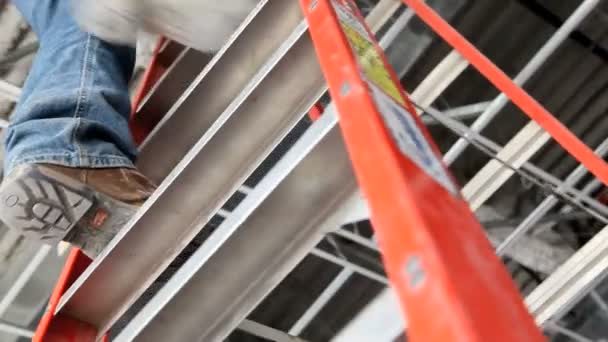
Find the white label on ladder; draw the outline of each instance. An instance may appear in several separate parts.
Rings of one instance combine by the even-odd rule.
[[[426,138],[411,115],[401,106],[371,82],[368,82],[377,107],[399,148],[402,153],[441,185],[454,195],[459,195],[459,191],[456,185],[431,147]]]

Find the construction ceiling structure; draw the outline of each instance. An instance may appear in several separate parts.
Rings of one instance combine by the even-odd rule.
[[[179,160],[198,145],[200,134],[182,127],[209,112],[267,114],[266,118],[283,124],[273,132],[271,148],[245,149],[246,138],[225,140],[233,152],[229,158],[211,142],[205,157],[188,155],[206,171],[181,169],[192,177],[214,177],[228,166],[244,169],[244,160],[256,167],[235,177],[240,183],[210,200],[220,203],[217,210],[205,207],[209,220],[192,235],[192,241],[150,280],[125,309],[108,319],[90,315],[110,332],[111,340],[124,341],[173,332],[161,323],[178,300],[191,302],[204,309],[191,312],[180,328],[184,332],[196,325],[209,327],[204,336],[226,335],[226,341],[399,341],[407,338],[407,323],[400,314],[395,293],[390,288],[369,217],[369,211],[343,159],[335,157],[335,172],[315,173],[304,154],[318,147],[335,123],[335,107],[324,86],[298,3],[263,1],[239,33],[219,55],[209,56],[168,41],[161,53],[171,66],[139,107],[137,118],[153,132],[141,147],[140,169],[159,183],[182,165]],[[409,92],[470,205],[516,283],[531,313],[551,341],[608,341],[608,281],[603,281],[608,265],[608,195],[604,185],[506,97],[400,0],[362,0],[357,3],[405,88]],[[427,0],[438,13],[604,160],[608,149],[608,0],[511,0],[505,1]],[[0,227],[0,341],[27,341],[36,327],[67,256],[66,250],[39,245]],[[0,1],[0,126],[5,128],[35,54],[36,39],[10,2]],[[319,180],[311,189],[298,189],[302,197],[279,202],[293,175]],[[320,204],[323,197],[341,191],[336,181],[352,190],[330,216]],[[79,292],[97,289],[85,280],[62,303],[66,311],[78,306]],[[198,278],[210,285],[194,295],[178,297],[178,290]],[[317,121],[304,114],[319,97],[318,111],[323,113]],[[99,264],[86,276],[99,280],[108,264]],[[244,119],[238,124],[225,117],[222,128],[236,130],[248,122]],[[247,96],[219,80],[220,76],[248,90]],[[150,58],[150,49],[143,48],[138,65],[142,69]],[[241,239],[261,256],[248,260]],[[252,48],[258,53],[248,65],[238,64]],[[283,215],[270,214],[269,207],[281,203]],[[270,93],[276,94],[272,101],[254,100]],[[261,229],[256,231],[235,231],[241,225]],[[281,122],[283,111],[299,112]],[[183,190],[197,181],[190,182],[166,191]],[[259,163],[252,160],[251,153],[259,151]],[[244,280],[252,280],[245,297]],[[253,38],[267,35],[262,45]],[[343,155],[341,144],[332,154]],[[155,219],[142,216],[142,225]],[[257,260],[272,260],[262,267]],[[184,133],[173,139],[175,131]]]

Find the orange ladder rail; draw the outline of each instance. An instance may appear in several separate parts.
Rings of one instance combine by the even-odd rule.
[[[457,51],[489,81],[504,94],[527,115],[544,129],[570,154],[606,185],[608,185],[608,165],[601,157],[597,155],[557,119],[523,89],[517,85],[501,70],[442,18],[430,7],[421,0],[403,0],[418,16],[422,20],[450,45]]]
[[[498,258],[442,161],[437,149],[404,92],[395,74],[352,0],[300,0],[309,24],[310,33],[333,99],[337,106],[340,125],[357,178],[370,207],[372,221],[382,251],[385,267],[408,320],[408,336],[413,341],[446,341],[505,342],[544,341],[543,336],[525,306],[510,276]]]

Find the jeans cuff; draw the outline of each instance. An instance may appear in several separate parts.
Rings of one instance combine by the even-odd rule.
[[[36,155],[24,156],[9,162],[5,170],[5,175],[7,175],[16,167],[25,164],[49,164],[79,168],[135,168],[134,163],[128,158],[124,156],[111,155],[107,155],[67,154],[40,154]]]

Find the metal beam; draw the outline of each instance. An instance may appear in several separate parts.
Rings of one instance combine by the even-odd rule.
[[[424,108],[430,107],[441,94],[465,71],[469,64],[457,51],[452,50],[426,77],[411,95],[412,100]]]
[[[608,270],[608,226],[606,226],[542,283],[531,293],[526,298],[526,303],[530,311],[536,318],[537,323],[542,326],[551,320],[556,319],[569,310],[582,298],[588,294],[603,278]]]
[[[603,312],[604,317],[608,317],[608,305],[606,302],[596,290],[594,290],[589,293],[590,297],[601,311]]]
[[[557,50],[561,45],[580,24],[594,9],[599,4],[599,0],[586,0],[578,7],[566,21],[538,51],[513,80],[515,84],[522,86],[532,77]],[[485,128],[499,113],[510,100],[503,92],[499,96],[494,99],[490,105],[475,121],[470,128],[479,132]],[[444,161],[449,165],[453,163],[462,153],[469,144],[465,139],[460,138],[449,150],[444,157]]]
[[[407,25],[414,16],[414,12],[409,9],[407,9],[401,13],[378,42],[380,46],[384,49],[388,48],[395,40],[401,32]],[[396,9],[386,13],[387,15],[396,13]],[[376,33],[379,29],[371,29]],[[400,7],[402,5],[400,4],[396,8]],[[399,3],[395,0],[395,4]]]
[[[223,223],[214,232],[158,293],[117,337],[116,341],[129,341],[136,337],[142,340],[156,339],[170,341],[177,341],[199,339],[212,341],[224,339],[248,314],[309,252],[327,233],[340,223],[342,203],[356,188],[349,161],[343,147],[340,132],[336,128],[337,118],[332,115],[324,115],[317,121]],[[204,298],[205,305],[201,305],[197,298]],[[220,270],[233,270],[226,273]]]
[[[550,224],[555,223],[572,221],[590,218],[590,216],[587,212],[580,210],[572,212],[566,213],[561,213],[549,214],[544,216],[537,222],[537,226],[548,223]],[[499,219],[488,221],[481,221],[482,225],[488,229],[493,228],[510,227],[517,226],[523,222],[527,217],[527,216],[523,217],[517,217],[506,219]]]
[[[354,242],[371,250],[379,251],[378,243],[372,239],[364,237],[356,233],[351,232],[345,229],[337,229],[333,234],[340,236],[346,239]]]
[[[256,322],[251,320],[246,319],[239,325],[238,329],[246,332],[255,336],[260,337],[266,340],[277,342],[306,342],[305,340],[301,339],[290,334],[284,332]]]
[[[407,328],[407,322],[403,319],[396,295],[392,289],[388,288],[381,292],[378,296],[351,320],[330,342],[367,342],[371,341],[386,342],[392,342],[404,332]]]
[[[595,191],[603,185],[600,181],[594,178],[584,186],[580,193],[582,195],[587,195]],[[574,209],[572,206],[567,205],[559,210],[559,214],[569,214],[573,213]],[[541,230],[545,230],[549,229],[554,226],[556,222],[551,222],[538,227],[540,233]],[[575,201],[578,202],[580,198],[575,198]]]
[[[21,88],[18,87],[6,81],[0,79],[0,97],[1,97],[10,101],[16,102],[18,101],[21,94]]]
[[[463,188],[462,193],[469,201],[473,210],[479,209],[514,173],[495,160],[490,160]],[[543,146],[549,141],[550,137],[536,122],[531,121],[511,139],[497,155],[500,159],[509,161],[516,168],[520,167],[528,160]],[[557,47],[578,24],[598,3],[594,0],[587,0],[575,11],[567,21],[568,25],[564,24],[542,48],[521,72],[519,81],[525,81],[537,70],[549,54],[553,53]],[[494,117],[499,110],[503,107],[508,99],[502,94],[493,101],[493,105],[484,112],[486,119],[480,120],[479,127],[485,126],[490,118]],[[467,146],[459,141],[453,148],[453,152],[446,156],[446,162],[452,162],[461,152],[462,146]]]
[[[402,5],[401,0],[380,0],[366,18],[366,21],[372,32],[378,32],[383,27]]]
[[[344,268],[347,268],[361,275],[385,285],[388,285],[389,283],[388,279],[383,274],[379,274],[364,267],[359,266],[344,259],[336,256],[328,252],[315,248],[309,253],[311,254],[341,266]],[[345,209],[341,210],[344,211]]]
[[[34,332],[30,330],[16,326],[12,324],[6,322],[0,321],[0,331],[17,336],[29,338],[31,338],[34,336]]]
[[[139,105],[134,119],[136,123],[150,129],[152,125],[158,123],[177,101],[194,80],[201,72],[206,65],[210,58],[208,55],[193,49],[187,48],[178,53],[172,64],[168,66],[167,70],[148,92]],[[162,49],[159,53],[159,58],[162,58]]]
[[[585,337],[579,333],[576,332],[570,329],[564,327],[552,321],[547,323],[545,327],[548,330],[559,333],[561,335],[568,337],[571,341],[576,342],[594,342],[594,341],[590,339]]]
[[[491,102],[487,101],[488,102],[481,102],[463,106],[451,108],[443,111],[443,114],[455,120],[461,121],[477,117],[485,110],[487,109]],[[438,122],[431,117],[427,115],[423,115],[421,119],[425,124],[430,125],[438,124]]]
[[[258,85],[261,76],[275,69],[276,64],[283,60],[286,46],[282,46],[303,20],[302,14],[290,3],[263,0],[242,25],[240,29],[203,69],[174,104],[141,146],[138,161],[138,168],[155,182],[161,183],[187,153],[204,135],[208,133],[222,112],[232,107],[248,98],[243,98],[243,89]],[[291,52],[290,59],[292,70],[305,69],[309,74],[303,72],[299,89],[293,95],[289,93],[285,95],[289,100],[304,92],[321,93],[324,88],[322,81],[314,82],[318,74],[311,69],[318,68],[314,60],[305,59],[307,37],[302,38]],[[263,108],[270,113],[277,113],[277,108],[294,103],[276,103],[274,108]],[[279,91],[287,88],[276,87],[264,90],[276,93],[275,99],[283,98]],[[289,72],[283,71],[282,76],[284,83],[293,78]],[[239,107],[248,106],[250,102],[240,103]],[[273,22],[273,28],[266,26],[269,21]],[[262,85],[274,85],[264,81]],[[187,74],[186,69],[179,72]],[[183,69],[175,67],[174,70]]]
[[[45,260],[51,250],[51,246],[43,245],[40,248],[32,258],[23,271],[14,282],[11,287],[0,301],[0,318],[4,315],[25,286],[35,273],[38,268]]]
[[[497,254],[502,255],[518,240],[522,238],[533,226],[537,224],[539,220],[551,210],[559,201],[557,197],[553,195],[546,198],[533,212],[529,214],[527,218],[503,241],[500,244],[497,248]],[[571,172],[565,180],[564,185],[573,186],[583,178],[587,173],[585,166],[579,165],[575,170]],[[604,158],[608,153],[608,138],[598,146],[594,152]]]
[[[225,316],[220,324],[218,323],[210,328],[208,324],[200,324],[194,325],[186,323],[187,326],[181,325],[175,328],[171,327],[174,332],[168,332],[168,327],[162,327],[163,317],[168,316],[174,317],[177,311],[184,311],[184,304],[189,301],[184,301],[188,294],[193,294],[204,290],[203,286],[213,288],[213,286],[204,275],[207,269],[216,269],[213,265],[213,259],[208,261],[204,260],[194,261],[199,263],[198,270],[190,271],[194,278],[187,283],[187,288],[179,293],[175,292],[178,284],[183,284],[184,280],[175,277],[169,282],[175,282],[175,284],[167,284],[165,287],[166,291],[162,291],[152,300],[156,302],[150,302],[144,310],[148,309],[148,313],[142,311],[120,336],[126,340],[139,336],[144,339],[148,336],[158,338],[160,332],[164,334],[162,338],[173,339],[188,338],[188,336],[204,336],[205,339],[221,339],[226,333],[230,331],[231,327],[223,327],[237,321],[247,314],[248,310],[254,309],[249,302],[246,306],[239,304],[239,310],[228,311],[225,315],[229,315],[227,320]],[[313,134],[315,128],[319,125],[327,124],[332,126],[332,132],[335,132],[335,116],[331,113],[326,113],[305,135],[290,151],[286,157],[282,160],[275,167],[266,177],[263,182],[281,181],[274,173],[281,169],[281,166],[289,160],[289,156],[293,153],[300,153],[298,150],[302,140],[306,140],[309,134]],[[227,220],[217,229],[215,234],[211,238],[223,228],[227,231],[238,229],[238,224],[231,227],[232,221],[237,219],[248,220],[245,213],[238,212],[240,209],[249,205],[249,201],[255,202],[265,200],[259,198],[260,189],[266,186],[261,184],[255,189],[254,189],[232,215],[228,216]],[[267,288],[269,280],[242,279],[236,282],[250,284],[248,289],[255,288],[257,283],[264,283]],[[255,295],[248,293],[248,302],[260,300],[263,298],[258,298],[260,290],[253,290]],[[318,147],[319,151],[319,156],[314,156],[315,159],[320,158],[324,150],[329,148],[327,143],[320,142]],[[326,211],[330,210],[325,208],[330,208],[334,199],[330,196],[324,199],[332,202],[323,202],[321,206]],[[268,247],[262,248],[265,250],[275,248],[276,242],[271,238],[267,238]],[[325,252],[315,249],[312,255],[321,255],[327,259],[331,259],[329,255],[323,255]],[[282,273],[284,268],[274,266],[275,278],[282,278],[276,275],[277,272]],[[268,210],[266,216],[266,220],[273,220],[272,211]],[[274,257],[273,261],[268,260],[265,264],[272,263],[276,263],[275,259],[277,259],[276,255],[281,253],[271,253]],[[217,308],[234,307],[238,304],[227,305],[223,303]],[[204,308],[189,308],[185,311],[196,310],[209,310],[210,308]],[[238,236],[233,238],[238,240],[243,239],[244,232],[241,231]],[[312,219],[312,221],[323,221],[322,226],[328,226],[325,221],[326,219]],[[204,253],[205,245],[195,254]],[[347,191],[345,190],[346,194],[352,193],[356,190],[354,188]],[[297,194],[292,194],[291,198],[298,198],[302,196]],[[291,224],[299,224],[292,217]],[[258,205],[264,208],[264,202],[252,205]],[[304,146],[312,146],[311,142],[306,142]],[[255,256],[251,255],[247,259],[255,259]],[[311,221],[310,215],[306,220],[307,223]],[[293,251],[288,259],[294,258]],[[308,185],[309,191],[315,187]],[[232,247],[228,249],[233,251],[238,250]],[[300,232],[304,229],[301,227],[296,231]],[[302,244],[301,242],[296,244],[300,248]],[[291,237],[292,247],[293,248],[293,237]],[[240,230],[245,229],[245,233],[248,228],[240,228]],[[348,208],[348,204],[341,208]],[[212,304],[207,303],[206,306],[212,306]],[[261,227],[255,229],[259,232]],[[221,248],[226,248],[223,243]],[[319,205],[318,201],[312,201]],[[265,226],[270,225],[266,221]],[[348,180],[341,177],[343,181]],[[245,241],[250,240],[250,238],[246,238]],[[301,166],[296,166],[296,170],[300,167]],[[195,255],[192,259],[197,259]],[[256,269],[254,268],[248,267],[248,269]],[[238,315],[235,319],[233,315]],[[257,210],[255,209],[245,209],[248,210]],[[212,265],[204,265],[210,263]],[[225,265],[221,268],[225,269]],[[182,269],[186,269],[185,265]],[[216,325],[220,325],[219,329]],[[318,149],[315,146],[315,151]],[[334,161],[337,158],[333,157]],[[337,192],[342,194],[342,191]],[[244,224],[247,227],[246,221]],[[236,256],[232,255],[233,259]],[[165,305],[164,309],[161,308]],[[277,212],[276,214],[281,215]]]
[[[289,331],[289,334],[297,336],[311,323],[318,314],[329,302],[351,277],[355,272],[348,268],[343,268],[340,272],[301,316],[292,326]]]
[[[478,209],[516,172],[511,169],[507,168],[501,163],[495,160],[491,160],[463,187],[462,192],[463,196],[468,200],[473,211]],[[543,129],[534,122],[530,122],[513,138],[503,147],[496,156],[502,160],[509,161],[510,165],[518,169],[527,162],[542,146],[549,141],[550,137]]]
[[[500,156],[500,151],[504,151],[504,148],[461,123],[433,109],[429,108],[425,110],[434,116],[434,118],[460,135],[465,136],[494,158],[492,160],[501,165],[505,169],[509,170],[514,173],[514,168],[521,168],[526,174],[543,183],[550,184],[551,187],[573,202],[593,208],[588,212],[601,221],[608,223],[608,208],[595,199],[591,198],[549,173],[528,162],[523,162],[518,166],[511,165],[509,160],[502,159]],[[469,202],[473,202],[471,194],[465,191],[466,187],[463,190],[463,195]],[[475,210],[479,209],[479,203],[470,204]],[[487,180],[490,187],[493,180]]]
[[[545,275],[549,275],[565,262],[574,253],[574,249],[567,246],[555,246],[537,237],[530,236],[525,239],[520,240],[518,244],[514,245],[509,252],[509,256],[520,264],[534,271]],[[488,230],[488,237],[494,246],[498,245],[514,232],[513,226],[507,228],[497,228]]]

